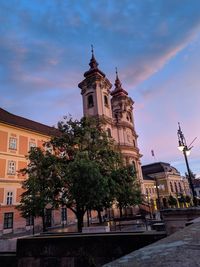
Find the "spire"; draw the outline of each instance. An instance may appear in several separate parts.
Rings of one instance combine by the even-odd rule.
[[[121,84],[122,85],[120,80],[119,80],[117,67],[115,68],[116,70],[116,74],[115,87],[117,88],[121,88]]]
[[[105,75],[102,71],[98,69],[98,65],[99,65],[95,58],[94,53],[94,48],[92,44],[91,46],[91,50],[92,56],[90,60],[89,67],[90,65],[90,69],[84,73],[85,78],[86,77],[94,73],[98,73],[97,72],[101,74],[104,78],[105,76]]]
[[[94,53],[94,49],[92,44],[91,46],[91,50],[92,56],[89,64],[91,69],[96,69],[98,67],[98,63],[95,58]]]
[[[117,95],[128,95],[128,93],[122,88],[122,84],[118,76],[118,71],[116,66],[116,71],[114,72],[116,72],[115,87],[115,88],[111,93],[112,96]]]

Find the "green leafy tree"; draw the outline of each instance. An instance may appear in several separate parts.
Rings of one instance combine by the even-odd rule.
[[[120,217],[122,217],[122,209],[133,205],[140,204],[142,200],[140,187],[138,182],[136,178],[135,172],[132,165],[125,167],[121,167],[117,169],[112,172],[112,177],[115,182],[114,187],[113,189],[116,201],[117,201],[120,212]]]
[[[70,119],[66,119],[58,124],[59,134],[51,139],[46,145],[53,147],[53,155],[38,148],[32,149],[28,155],[29,165],[22,171],[30,177],[23,184],[24,191],[19,208],[24,216],[31,215],[35,217],[41,216],[43,220],[43,227],[45,231],[45,208],[47,204],[51,204],[55,208],[60,205],[64,205],[73,211],[77,218],[78,222],[78,231],[82,231],[83,221],[83,216],[87,210],[96,209],[99,213],[103,208],[110,207],[115,198],[121,207],[139,203],[140,195],[139,187],[135,179],[133,169],[122,167],[121,155],[116,149],[113,139],[109,137],[104,130],[104,122],[97,118],[83,118],[79,121]]]
[[[171,206],[176,206],[177,204],[177,199],[171,195],[170,195],[168,199],[168,204]]]
[[[50,143],[53,147],[56,154],[61,155],[60,160],[61,168],[64,169],[69,163],[82,158],[86,158],[90,161],[98,164],[99,171],[102,176],[106,179],[109,186],[105,187],[102,185],[104,189],[104,199],[101,198],[99,201],[96,201],[92,208],[97,210],[101,220],[100,211],[104,208],[110,206],[113,200],[110,188],[112,183],[111,178],[111,174],[113,169],[117,168],[122,162],[120,153],[116,149],[113,139],[108,137],[105,131],[103,130],[104,126],[104,122],[98,118],[90,117],[85,117],[78,121],[79,120],[66,119],[58,124],[59,129],[61,134],[58,136],[53,138]],[[84,184],[81,185],[84,187]],[[65,188],[65,185],[62,187]]]
[[[56,157],[48,152],[43,151],[39,148],[32,148],[28,156],[29,163],[27,167],[20,171],[23,173],[28,175],[28,179],[23,182],[22,187],[24,191],[21,196],[20,204],[17,208],[21,211],[22,216],[26,218],[32,216],[33,218],[38,217],[42,217],[43,225],[43,231],[45,231],[45,209],[47,204],[51,204],[53,208],[56,207],[57,203],[55,200],[58,195],[60,186],[61,186],[61,181],[57,167],[58,167]]]
[[[187,195],[186,195],[185,199],[186,203],[190,204],[191,202],[191,197]]]
[[[86,211],[93,209],[98,205],[102,205],[105,197],[105,193],[107,190],[108,185],[107,182],[107,178],[101,174],[99,166],[96,162],[89,160],[87,156],[83,156],[82,158],[78,157],[69,163],[67,168],[63,172],[63,180],[65,184],[63,188],[63,192],[62,197],[66,206],[73,211],[77,218],[78,224],[78,231],[81,232],[83,224],[83,218]]]

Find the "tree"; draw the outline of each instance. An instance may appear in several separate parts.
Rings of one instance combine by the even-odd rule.
[[[62,170],[63,168],[62,174],[64,174],[66,166],[71,167],[70,163],[76,161],[76,165],[79,160],[86,159],[91,162],[98,164],[98,169],[100,173],[104,178],[107,182],[106,183],[108,186],[101,185],[104,190],[99,201],[94,201],[92,207],[86,205],[89,209],[93,208],[97,210],[99,215],[101,210],[105,207],[110,207],[113,199],[111,196],[110,186],[112,183],[110,176],[113,170],[122,164],[121,157],[120,153],[116,150],[113,139],[107,136],[106,132],[103,129],[104,125],[103,121],[98,118],[90,117],[84,117],[79,121],[65,118],[65,121],[59,122],[58,127],[60,131],[60,135],[53,138],[50,143],[53,147],[55,154],[60,155],[60,165]],[[83,188],[86,186],[82,182],[81,187]],[[68,184],[67,187],[68,187],[74,184]],[[66,185],[63,185],[63,188],[66,188]],[[73,208],[73,203],[71,203],[71,207]],[[73,209],[77,216],[77,212]],[[69,202],[67,207],[70,207]],[[61,195],[61,202],[63,198]],[[89,190],[87,187],[85,190]],[[63,177],[63,182],[65,179]]]
[[[141,192],[140,187],[136,179],[135,171],[134,170],[132,165],[125,167],[121,167],[117,169],[112,172],[112,177],[115,182],[114,188],[114,193],[116,201],[117,201],[120,212],[120,217],[122,217],[122,209],[133,205],[140,204],[142,199],[141,196]]]
[[[178,199],[174,198],[171,194],[168,199],[168,204],[171,206],[176,206],[177,204],[177,200]]]
[[[56,164],[57,158],[53,155],[48,152],[43,151],[39,148],[32,148],[29,153],[27,157],[29,161],[27,168],[22,169],[21,172],[28,175],[28,179],[22,183],[22,187],[24,191],[21,196],[20,206],[16,207],[21,211],[22,216],[25,218],[32,216],[33,218],[38,217],[42,217],[43,225],[43,231],[47,230],[46,229],[45,224],[45,209],[47,204],[51,204],[53,208],[56,207],[57,203],[55,200],[58,195],[61,184],[60,176],[57,174],[59,173],[57,167],[59,166]]]
[[[90,161],[88,157],[82,155],[82,157],[77,157],[72,161],[68,164],[68,166],[63,173],[63,180],[65,184],[63,188],[63,193],[62,198],[64,201],[66,206],[73,211],[77,218],[78,222],[78,231],[81,232],[83,224],[83,218],[86,210],[94,209],[97,205],[102,205],[105,197],[105,193],[107,190],[107,178],[102,175],[100,171],[99,165],[94,161]]]
[[[28,156],[29,166],[22,171],[29,176],[28,180],[24,182],[23,187],[25,190],[19,208],[24,216],[28,214],[42,217],[44,230],[45,230],[45,208],[47,204],[51,204],[53,208],[60,205],[64,205],[73,211],[77,218],[78,222],[78,231],[82,231],[83,221],[83,216],[87,210],[95,209],[99,212],[104,208],[110,207],[115,198],[122,208],[139,202],[140,194],[133,172],[132,168],[123,169],[121,155],[117,150],[113,139],[109,137],[103,129],[104,125],[103,121],[98,118],[83,118],[79,121],[70,119],[58,123],[59,133],[44,145],[53,147],[53,154],[43,151],[38,148],[32,149]]]
[[[190,204],[191,202],[191,197],[188,195],[186,195],[185,198],[186,203]]]

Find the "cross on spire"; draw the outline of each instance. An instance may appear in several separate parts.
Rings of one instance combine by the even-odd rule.
[[[94,54],[94,48],[92,43],[91,45],[91,50],[93,56]]]

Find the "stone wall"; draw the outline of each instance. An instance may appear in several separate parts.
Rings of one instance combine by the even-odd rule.
[[[51,267],[71,266],[70,267],[85,267],[99,266],[140,248],[152,243],[166,236],[165,233],[145,232],[147,233],[119,233],[93,234],[77,234],[45,235],[36,237],[20,239],[17,242],[17,249],[18,267],[25,267],[29,266],[40,267],[46,266]]]
[[[200,207],[192,207],[190,208],[186,208],[170,209],[166,209],[161,211],[163,219],[164,220],[166,229],[167,235],[169,235],[177,231],[178,230],[182,229],[186,226],[187,222],[194,219],[198,217],[200,217]]]

